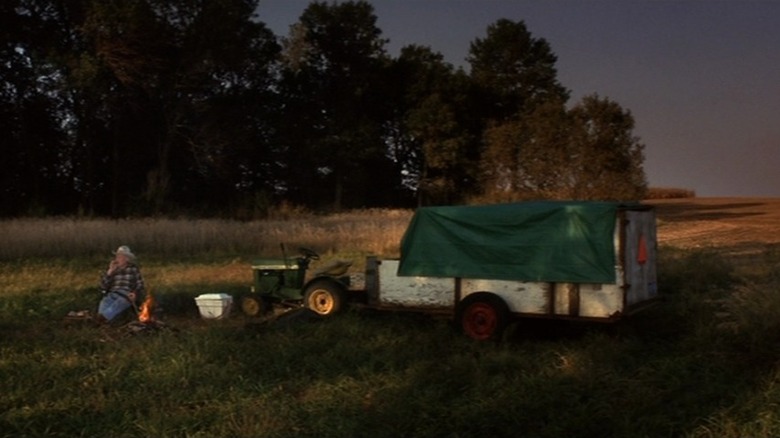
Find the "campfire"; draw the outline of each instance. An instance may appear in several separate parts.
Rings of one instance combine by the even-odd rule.
[[[140,308],[138,316],[138,321],[142,323],[154,323],[154,318],[152,312],[154,307],[155,301],[153,295],[149,293]]]
[[[150,291],[138,311],[137,320],[127,324],[127,328],[131,334],[135,334],[155,332],[167,326],[155,316],[156,301]]]

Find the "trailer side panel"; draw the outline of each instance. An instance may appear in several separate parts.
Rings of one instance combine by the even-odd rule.
[[[378,305],[383,306],[397,306],[415,308],[454,308],[455,300],[455,279],[451,278],[423,277],[401,277],[397,275],[399,260],[382,260],[379,265]]]
[[[553,288],[551,283],[525,282],[498,280],[472,279],[464,279],[462,282],[462,296],[464,297],[472,293],[481,292],[490,292],[503,297],[511,313],[546,314],[550,313],[553,306],[551,292]]]

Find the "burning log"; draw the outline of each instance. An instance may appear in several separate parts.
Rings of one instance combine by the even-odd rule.
[[[144,334],[156,332],[169,327],[155,316],[156,310],[156,301],[150,291],[138,311],[138,316],[136,321],[132,321],[125,326],[130,334]]]
[[[141,306],[138,316],[138,321],[144,323],[151,322],[155,321],[152,313],[155,305],[155,301],[153,296],[150,291],[149,293]]]

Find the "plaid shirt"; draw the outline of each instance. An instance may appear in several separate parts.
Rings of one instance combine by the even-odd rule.
[[[102,291],[106,293],[114,292],[119,293],[125,296],[130,292],[135,292],[137,296],[142,296],[144,292],[144,281],[139,268],[133,264],[129,264],[123,268],[117,270],[109,275],[104,272],[101,276],[100,286]]]

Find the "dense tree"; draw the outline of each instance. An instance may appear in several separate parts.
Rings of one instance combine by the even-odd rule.
[[[125,124],[118,129],[130,136],[124,147],[129,153],[118,159],[122,164],[134,154],[140,155],[133,171],[142,179],[133,181],[143,189],[141,200],[154,211],[162,210],[165,201],[193,205],[199,203],[220,207],[241,187],[249,189],[268,182],[271,177],[252,160],[269,146],[267,116],[274,113],[273,96],[268,92],[271,82],[271,71],[278,49],[274,36],[262,25],[252,20],[256,2],[242,0],[220,1],[176,0],[138,2],[132,6],[119,1],[114,10],[104,7],[94,10],[96,26],[87,26],[88,32],[94,29],[95,53],[110,53],[104,59],[117,83],[117,90],[125,94],[122,106],[116,108],[125,114]]]
[[[572,153],[569,140],[569,117],[562,102],[558,101],[551,101],[538,106],[527,116],[495,125],[487,130],[485,136],[487,146],[481,160],[482,185],[486,196],[493,201],[502,201],[535,198],[560,198],[560,186],[569,165],[570,157]]]
[[[633,135],[633,117],[616,103],[593,95],[567,110],[568,92],[557,82],[555,66],[556,58],[545,40],[532,37],[522,21],[498,20],[469,48],[470,73],[454,68],[428,47],[405,46],[397,59],[390,58],[369,1],[312,2],[281,43],[254,14],[259,0],[11,0],[0,3],[0,128],[5,132],[0,167],[0,215],[81,213],[114,216],[157,213],[232,214],[249,217],[269,204],[283,200],[315,209],[463,203],[480,190],[488,200],[540,198],[638,199],[647,185],[641,168],[643,147]]]
[[[7,1],[0,4],[0,129],[3,133],[3,140],[0,144],[3,159],[0,165],[0,197],[3,201],[0,207],[0,215],[65,213],[72,204],[75,192],[68,178],[69,170],[68,151],[64,142],[65,137],[62,127],[64,120],[61,110],[61,102],[56,99],[56,69],[49,63],[38,63],[35,59],[47,30],[38,18],[23,1]]]
[[[472,43],[469,58],[472,68],[471,77],[480,88],[480,94],[487,117],[484,132],[484,147],[480,162],[480,178],[484,196],[492,200],[521,199],[639,199],[646,185],[642,171],[642,147],[632,135],[633,118],[615,103],[589,96],[569,111],[565,107],[569,92],[559,84],[555,67],[556,58],[545,39],[533,38],[523,23],[503,19],[488,27],[487,36]]]
[[[634,200],[642,199],[648,187],[642,165],[644,160],[644,146],[633,133],[635,122],[631,113],[615,102],[595,95],[586,97],[570,110],[572,121],[570,141],[575,152],[571,157],[570,172],[572,176],[568,189],[570,198],[579,199]]]
[[[568,99],[568,91],[558,82],[555,64],[557,60],[548,42],[541,38],[534,38],[522,21],[516,22],[506,19],[501,19],[487,28],[486,38],[478,38],[471,43],[468,59],[471,67],[471,76],[477,86],[481,88],[481,110],[487,119],[499,122],[516,117],[520,113],[531,111],[535,106],[551,100]]]
[[[588,96],[568,111],[561,101],[551,101],[538,107],[526,117],[498,125],[489,130],[486,135],[488,147],[482,161],[482,183],[485,197],[493,201],[528,199],[623,200],[640,200],[646,189],[645,175],[642,169],[643,147],[632,133],[634,125],[632,116],[615,103],[595,96]]]
[[[388,179],[382,177],[392,166],[386,155],[382,135],[383,115],[387,110],[384,97],[383,72],[388,60],[384,50],[386,40],[381,37],[372,6],[363,0],[338,3],[313,2],[305,10],[285,43],[286,73],[282,88],[285,105],[286,135],[281,138],[288,151],[286,163],[289,167],[288,194],[292,199],[311,205],[329,206],[336,209],[365,205],[370,202],[368,190],[371,184]]]
[[[158,197],[146,196],[147,201],[160,203],[164,192],[153,178],[149,178],[162,157],[154,152],[159,144],[160,110],[153,105],[154,89],[160,89],[156,79],[166,68],[166,51],[170,49],[169,41],[150,4],[146,2],[62,2],[58,14],[54,18],[62,29],[66,29],[62,54],[65,86],[69,92],[72,130],[76,135],[74,139],[74,175],[83,184],[85,208],[115,215],[127,213],[132,198],[138,204],[144,190],[147,196],[155,190]]]
[[[466,103],[468,84],[465,74],[444,62],[441,54],[433,52],[430,48],[411,45],[402,48],[401,53],[391,69],[394,87],[397,91],[393,105],[394,115],[387,124],[390,130],[387,142],[390,147],[390,152],[405,178],[405,184],[416,192],[418,204],[443,204],[461,202],[471,167],[469,148],[475,147],[473,137],[467,128],[468,109]]]
[[[90,211],[117,214],[171,210],[176,205],[225,206],[241,188],[250,191],[267,184],[271,177],[256,159],[269,144],[270,119],[265,116],[276,113],[271,88],[278,46],[272,33],[253,19],[256,2],[249,0],[146,0],[93,2],[86,0],[55,1],[25,0],[26,8],[17,10],[40,21],[53,35],[37,44],[40,49],[38,64],[54,64],[60,88],[58,95],[63,123],[69,135],[72,185],[83,194],[82,206]]]
[[[162,91],[159,104],[164,114],[164,136],[159,149],[164,154],[167,148],[184,152],[179,156],[187,166],[160,161],[160,170],[164,176],[167,167],[180,173],[174,175],[179,183],[175,194],[183,203],[191,205],[206,201],[217,207],[225,206],[220,201],[235,199],[234,194],[242,191],[249,195],[266,191],[276,183],[278,176],[273,165],[275,157],[272,136],[279,104],[274,91],[276,63],[280,49],[273,34],[262,24],[254,20],[255,0],[223,0],[219,1],[181,0],[177,3],[166,0],[159,0],[158,7],[177,44],[171,57],[173,65],[161,82]]]

